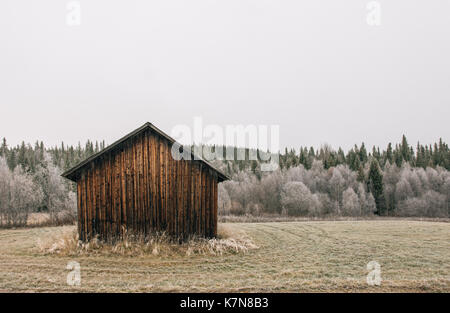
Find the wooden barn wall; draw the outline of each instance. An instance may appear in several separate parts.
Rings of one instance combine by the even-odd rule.
[[[171,155],[171,143],[149,130],[124,142],[121,147],[96,159],[83,169],[77,183],[78,195],[78,232],[81,240],[88,240],[97,234],[102,239],[112,239],[117,236],[123,236],[125,232],[132,234],[147,234],[152,231],[167,231],[170,235],[181,238],[194,234],[205,237],[214,237],[217,233],[217,174],[203,163],[196,161],[174,160]]]

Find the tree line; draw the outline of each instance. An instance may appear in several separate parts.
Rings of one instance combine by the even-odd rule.
[[[43,142],[36,142],[34,146],[23,143],[14,147],[9,147],[4,137],[0,149],[0,227],[13,227],[27,225],[31,213],[47,212],[48,218],[45,223],[55,225],[74,222],[76,210],[75,185],[60,176],[63,171],[71,167],[105,147],[104,142],[100,143],[88,141],[83,148],[81,145],[67,147],[63,144],[59,147],[45,147]]]
[[[400,168],[403,163],[407,163],[412,167],[431,168],[441,167],[450,170],[450,150],[448,145],[441,139],[436,143],[428,145],[423,145],[419,143],[414,147],[409,144],[405,135],[403,135],[401,142],[394,146],[390,142],[385,149],[380,152],[380,148],[373,146],[370,152],[363,142],[360,146],[356,145],[346,153],[340,148],[334,150],[331,146],[326,144],[317,149],[313,147],[300,147],[298,150],[285,148],[284,153],[279,153],[279,165],[281,169],[287,169],[301,165],[306,169],[311,169],[314,160],[318,160],[322,161],[324,168],[327,169],[341,165],[347,165],[352,171],[361,171],[371,159],[376,159],[381,168],[384,168],[385,164],[395,164]],[[250,155],[259,155],[265,153],[259,150],[234,147],[235,151],[235,156],[240,154],[245,156],[245,159],[228,162],[223,169],[229,174],[237,173],[239,171],[250,170],[258,176],[262,173],[258,171],[260,160],[251,160]]]
[[[363,142],[360,146],[356,145],[346,153],[340,147],[337,151],[327,144],[318,149],[302,147],[297,151],[285,149],[284,153],[278,153],[279,168],[272,172],[261,172],[261,160],[249,158],[256,153],[250,149],[235,148],[235,155],[242,154],[246,156],[244,160],[226,161],[214,161],[215,165],[232,177],[232,181],[224,182],[219,188],[221,213],[226,214],[279,214],[313,216],[333,215],[338,216],[374,214],[384,216],[415,216],[448,217],[450,198],[450,151],[448,145],[442,139],[431,145],[417,144],[415,148],[408,143],[406,136],[403,136],[401,142],[393,146],[390,142],[384,151],[374,146],[369,153]]]
[[[233,178],[219,186],[219,214],[278,214],[290,216],[359,215],[418,216],[448,216],[450,181],[450,151],[447,144],[442,141],[429,145],[410,146],[404,135],[401,142],[394,146],[390,143],[383,152],[376,146],[369,153],[364,144],[356,145],[346,153],[341,148],[334,150],[330,145],[323,145],[318,149],[302,147],[297,151],[285,149],[284,153],[278,153],[279,168],[271,172],[260,171],[262,161],[251,159],[249,155],[269,153],[251,149],[233,147],[235,156],[244,155],[244,159],[224,160],[214,160],[214,164]],[[43,142],[37,142],[33,145],[23,143],[10,147],[4,137],[0,149],[0,225],[23,224],[31,212],[49,212],[56,220],[59,212],[74,212],[76,208],[75,185],[59,175],[64,171],[105,148],[105,142],[91,141],[74,146],[62,144],[54,147],[46,147]],[[211,146],[213,151],[218,147]]]

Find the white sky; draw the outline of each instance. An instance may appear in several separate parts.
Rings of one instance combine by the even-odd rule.
[[[418,141],[429,144],[441,137],[448,142],[450,137],[450,0],[405,0],[381,1],[381,26],[372,27],[366,23],[368,1],[360,0],[273,0],[164,0],[158,1],[118,0],[81,0],[81,26],[66,26],[67,0],[1,0],[0,5],[0,137],[6,137],[11,144],[41,140],[48,144],[84,142],[88,138],[111,142],[149,121],[170,134],[172,128],[179,124],[193,125],[194,116],[202,116],[204,124],[279,124],[281,146],[318,146],[324,142],[347,149],[363,140],[368,146],[379,145],[384,148],[389,141],[398,142],[404,132],[413,145]]]

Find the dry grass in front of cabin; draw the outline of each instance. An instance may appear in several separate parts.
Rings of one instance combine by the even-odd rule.
[[[230,231],[228,225],[219,225],[217,238],[207,239],[199,237],[192,237],[180,242],[168,236],[164,233],[156,233],[145,238],[129,235],[125,235],[123,239],[112,243],[103,242],[97,239],[93,239],[86,243],[79,242],[76,230],[71,227],[64,228],[62,232],[41,238],[38,238],[37,245],[42,253],[47,254],[53,254],[65,256],[90,255],[111,255],[134,256],[157,256],[190,255],[194,254],[205,255],[220,255],[228,253],[244,253],[257,247],[247,235],[242,231]]]
[[[37,243],[37,239],[53,238],[58,239],[74,230],[74,226],[0,230],[0,291],[7,292],[450,292],[450,223],[398,220],[375,220],[371,221],[328,221],[273,223],[231,223],[225,225],[228,233],[233,234],[244,232],[259,248],[249,250],[245,253],[201,254],[188,254],[186,248],[180,253],[166,254],[160,249],[157,255],[151,254],[105,253],[87,253],[73,254],[42,252]],[[367,265],[370,261],[377,261],[381,266],[381,286],[369,286],[365,280],[368,274]],[[81,268],[81,286],[71,286],[67,285],[67,263],[77,261]]]

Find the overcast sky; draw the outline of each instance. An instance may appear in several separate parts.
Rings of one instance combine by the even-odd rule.
[[[366,0],[272,0],[166,0],[156,1],[118,0],[81,0],[81,25],[67,26],[67,0],[1,0],[0,5],[0,102],[1,106],[0,137],[6,137],[12,145],[24,141],[33,143],[38,139],[52,145],[62,141],[72,144],[89,139],[104,139],[110,143],[148,121],[169,133],[176,124],[192,125],[194,116],[202,116],[204,124],[268,124],[279,124],[281,146],[318,146],[324,143],[347,149],[357,142],[385,147],[388,142],[398,142],[404,132],[411,142],[431,143],[441,138],[450,141],[450,0],[402,0],[378,1],[381,6],[381,25],[371,27],[367,22]]]

